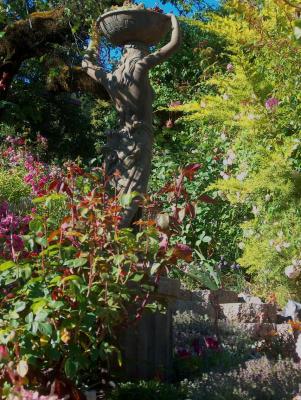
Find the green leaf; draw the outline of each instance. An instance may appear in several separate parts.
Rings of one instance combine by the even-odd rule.
[[[139,282],[143,279],[144,275],[145,274],[139,274],[137,273],[135,274],[129,279],[135,282]]]
[[[49,311],[44,310],[40,310],[42,311],[39,311],[35,318],[36,323],[37,322],[41,322],[45,321],[48,317]]]
[[[29,224],[29,227],[31,231],[36,233],[43,232],[43,225],[42,221],[38,219],[33,219],[35,220],[31,220]]]
[[[31,308],[34,314],[38,314],[47,304],[47,301],[43,299],[40,300],[32,304]]]
[[[76,268],[84,266],[87,262],[88,260],[85,258],[76,258],[78,259],[69,260],[64,262],[64,265],[69,267],[72,268]]]
[[[42,335],[50,337],[52,334],[52,325],[50,323],[44,322],[40,322],[38,325],[38,329],[42,334]]]
[[[129,207],[134,199],[137,198],[141,198],[141,194],[138,194],[140,193],[133,191],[135,192],[128,193],[121,196],[120,201],[120,205],[123,207]]]
[[[157,272],[161,265],[160,263],[154,263],[151,268],[150,270],[150,274],[153,275]]]
[[[14,311],[18,313],[19,312],[23,311],[26,307],[26,303],[21,301],[19,303],[18,301],[15,305],[15,307]]]
[[[6,262],[1,264],[0,267],[0,272],[2,272],[12,268],[16,266],[16,264],[12,261],[8,261]]]
[[[73,360],[71,358],[67,358],[64,367],[64,369],[67,377],[71,379],[74,378],[77,372],[78,366],[77,368],[77,363]]]

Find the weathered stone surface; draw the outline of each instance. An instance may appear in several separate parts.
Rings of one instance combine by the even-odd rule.
[[[89,391],[85,392],[85,394],[86,400],[97,400],[97,392],[95,391]]]
[[[240,324],[241,329],[245,332],[249,334],[252,338],[257,339],[263,339],[277,335],[277,329],[276,324],[270,323],[243,323],[245,324]]]
[[[190,312],[192,316],[194,314],[198,316],[203,315],[201,316],[206,316],[211,320],[215,319],[215,314],[216,314],[215,310],[211,303],[200,302],[194,301],[188,301],[178,300],[174,303],[173,307],[173,311],[174,313],[179,312],[177,313]]]
[[[180,297],[180,290],[181,284],[179,280],[167,278],[168,277],[161,277],[156,291],[156,295],[160,296],[178,298]]]
[[[290,340],[294,340],[294,336],[293,331],[290,324],[284,323],[280,324],[277,324],[276,327],[277,333],[280,337],[286,341]]]
[[[262,300],[258,297],[252,296],[248,294],[244,293],[240,293],[239,295],[238,293],[238,299],[242,302],[257,304],[262,304]]]
[[[237,293],[234,292],[229,290],[219,289],[217,290],[202,290],[197,292],[193,292],[193,300],[195,300],[202,301],[207,303],[210,302],[215,304],[234,303],[238,303],[239,301]]]
[[[221,304],[219,318],[227,321],[241,323],[239,322],[248,323],[265,323],[267,322],[272,323],[276,323],[277,317],[277,310],[275,305],[271,304],[263,304],[241,303],[229,303],[227,304]]]

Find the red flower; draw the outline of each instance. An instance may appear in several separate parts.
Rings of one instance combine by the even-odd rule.
[[[217,350],[219,349],[219,343],[215,338],[211,337],[206,337],[204,338],[205,344],[208,349]]]

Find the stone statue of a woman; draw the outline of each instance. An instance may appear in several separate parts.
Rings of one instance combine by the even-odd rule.
[[[146,193],[151,167],[153,138],[152,115],[152,104],[154,97],[154,93],[149,81],[148,72],[151,68],[164,61],[176,51],[180,45],[180,31],[178,22],[175,16],[170,14],[172,33],[170,42],[154,53],[150,54],[147,46],[141,43],[130,43],[125,45],[123,55],[117,67],[112,73],[108,73],[100,66],[95,63],[95,55],[91,50],[84,58],[82,64],[88,75],[102,84],[109,94],[119,116],[119,130],[108,133],[105,162],[107,176],[111,177],[111,182],[117,190],[118,195],[135,192],[142,194]],[[128,227],[137,217],[138,205],[134,200],[129,207],[124,211],[121,227]]]

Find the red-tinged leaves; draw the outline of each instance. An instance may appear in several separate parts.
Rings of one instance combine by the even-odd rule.
[[[215,199],[214,199],[208,195],[206,194],[204,194],[200,196],[199,199],[201,201],[208,204],[216,204],[218,201]]]
[[[195,205],[191,203],[187,203],[185,208],[186,214],[187,215],[189,215],[192,219],[195,218],[196,214]]]
[[[47,241],[49,242],[47,243],[49,243],[53,241],[58,239],[60,235],[60,230],[56,230],[49,234]]]
[[[65,193],[70,197],[74,196],[73,195],[73,194],[69,186],[66,182],[62,182],[60,185],[59,190],[60,193]]]
[[[190,180],[194,180],[193,179],[196,173],[202,166],[202,164],[196,163],[192,164],[191,164],[183,168],[181,172],[182,175]]]
[[[50,191],[54,190],[54,189],[58,191],[60,187],[61,183],[59,180],[53,180],[49,185],[48,190]]]
[[[176,244],[173,251],[171,258],[171,261],[182,260],[186,261],[187,262],[191,262],[192,260],[192,250],[188,245],[182,244]]]

